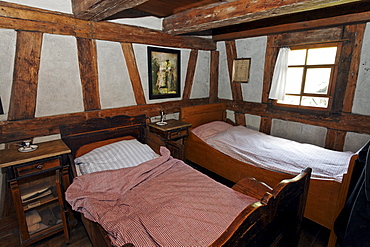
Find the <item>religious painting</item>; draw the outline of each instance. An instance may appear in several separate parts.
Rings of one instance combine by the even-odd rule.
[[[162,48],[152,47],[148,47],[148,60],[149,82],[149,99],[156,99],[169,98],[180,97],[180,50],[175,50]]]

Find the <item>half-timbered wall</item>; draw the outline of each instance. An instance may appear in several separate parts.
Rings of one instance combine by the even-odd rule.
[[[149,117],[158,116],[160,109],[175,117],[181,106],[209,103],[211,79],[213,86],[218,78],[210,69],[210,63],[217,65],[216,44],[208,39],[170,36],[159,31],[161,22],[157,21],[142,24],[151,28],[136,27],[110,22],[95,23],[76,19],[70,14],[54,12],[17,5],[10,2],[29,4],[42,4],[33,6],[57,10],[71,0],[61,1],[0,1],[0,95],[5,113],[0,116],[0,148],[18,144],[23,140],[33,138],[36,142],[59,138],[59,125],[80,122],[90,118],[120,115],[120,114],[133,115],[145,114]],[[173,99],[149,100],[148,91],[147,46],[156,46],[181,50],[181,96]],[[0,191],[3,180],[0,175]],[[134,24],[140,25],[140,21],[136,20]],[[213,89],[213,99],[217,98]],[[4,195],[0,192],[0,198]]]
[[[216,44],[209,39],[186,37],[176,37],[157,30],[131,26],[109,22],[91,22],[74,19],[72,15],[21,6],[0,1],[0,36],[2,59],[0,78],[2,82],[0,88],[5,114],[0,116],[1,143],[7,143],[28,138],[58,134],[59,124],[78,122],[88,118],[108,116],[120,114],[134,115],[146,113],[148,117],[157,116],[162,109],[169,114],[178,112],[180,106],[207,103],[210,95],[210,73],[211,53],[215,52]],[[147,49],[149,45],[181,50],[181,97],[161,100],[148,100],[148,86]],[[214,75],[212,80],[218,80]]]
[[[277,136],[302,142],[306,142],[336,150],[356,151],[370,140],[369,115],[370,117],[370,72],[369,68],[370,60],[370,23],[364,24],[344,25],[320,30],[317,40],[323,37],[327,38],[344,40],[343,53],[346,53],[345,58],[342,62],[339,69],[340,73],[338,81],[340,88],[341,95],[337,97],[334,108],[336,113],[328,114],[313,113],[307,112],[301,113],[272,107],[267,97],[270,86],[271,78],[279,46],[285,45],[280,42],[283,36],[290,37],[290,42],[309,43],[314,37],[315,30],[277,35],[273,35],[241,39],[223,42],[218,42],[217,46],[220,54],[219,98],[227,103],[230,111],[228,116],[237,122],[257,130]],[[237,85],[230,83],[230,69],[222,69],[228,67],[233,58],[244,58],[251,58],[250,79],[248,83],[244,83]]]

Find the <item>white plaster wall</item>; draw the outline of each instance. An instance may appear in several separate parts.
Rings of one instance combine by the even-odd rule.
[[[209,97],[210,75],[210,52],[208,51],[199,51],[198,54],[198,58],[195,71],[193,85],[191,94],[191,98],[202,98]]]
[[[55,115],[78,112],[84,111],[81,83],[80,80],[78,60],[76,40],[75,37],[62,35],[44,34],[41,52],[40,70],[39,71],[37,99],[35,116],[38,117]]]
[[[343,149],[343,151],[349,151],[356,152],[360,150],[369,140],[370,142],[370,135],[351,132],[347,132]]]
[[[370,21],[366,26],[363,42],[359,70],[358,77],[353,105],[352,112],[363,115],[370,115]]]
[[[253,102],[261,102],[262,96],[264,70],[265,56],[266,50],[267,36],[262,36],[264,37],[260,37],[236,40],[237,58],[251,58],[251,62],[249,82],[247,83],[241,83],[242,87],[243,99],[244,101]]]
[[[226,118],[227,118],[234,122],[235,124],[235,115],[234,111],[226,110]]]
[[[246,114],[245,115],[246,123],[246,127],[250,128],[251,129],[259,131],[261,119],[261,117],[256,115]]]
[[[4,29],[0,29],[0,56],[1,60],[0,65],[0,95],[2,102],[3,109],[5,114],[0,115],[0,121],[4,121],[7,120],[11,91],[13,74],[15,54],[16,34],[15,30]]]
[[[312,144],[323,147],[325,146],[326,128],[317,126],[304,124],[276,119],[273,118],[271,131],[271,135],[288,139],[303,143],[307,143]]]
[[[132,87],[126,65],[126,63],[120,43],[115,42],[96,40],[97,48],[98,70],[99,87],[101,104],[101,108],[103,109],[127,106],[136,105]]]
[[[48,10],[61,12],[66,13],[72,13],[72,9],[71,0],[4,0],[2,1],[13,3],[25,5],[29,6]]]
[[[230,81],[227,62],[227,57],[226,53],[225,42],[218,42],[217,45],[217,51],[219,51],[219,78],[218,93],[218,97],[224,99],[232,99],[232,94],[230,85]]]

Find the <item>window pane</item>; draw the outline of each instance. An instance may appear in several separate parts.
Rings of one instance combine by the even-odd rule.
[[[307,69],[306,80],[304,89],[304,93],[327,94],[328,90],[328,88],[331,72],[331,68],[310,68],[312,69]]]
[[[299,67],[301,68],[288,68],[287,78],[286,87],[286,93],[291,94],[300,94],[301,90],[302,81],[303,71],[303,67]]]
[[[306,49],[303,49],[299,50],[291,50],[289,51],[288,62],[288,66],[291,65],[304,65],[305,63],[306,53]]]
[[[304,106],[318,107],[327,108],[328,106],[328,104],[329,98],[325,97],[307,97],[303,96],[302,99],[301,105]]]
[[[278,100],[277,103],[284,104],[299,105],[300,103],[300,96],[297,96],[285,95],[283,102],[282,100]]]
[[[308,52],[307,65],[329,64],[334,64],[336,55],[337,47],[329,47],[327,48],[321,48],[309,49]]]

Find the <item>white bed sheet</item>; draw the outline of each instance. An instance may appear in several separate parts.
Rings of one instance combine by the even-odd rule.
[[[264,134],[264,133],[249,129],[243,126],[231,126],[228,128],[210,137],[203,139],[206,143],[218,150],[238,160],[267,169],[292,174],[297,174],[307,167],[312,167],[312,178],[326,179],[341,182],[344,174],[346,174],[351,157],[355,154],[351,152],[343,152],[330,150],[310,144],[306,144]],[[199,129],[195,129],[194,133],[202,139]],[[211,126],[202,127],[208,130]]]

